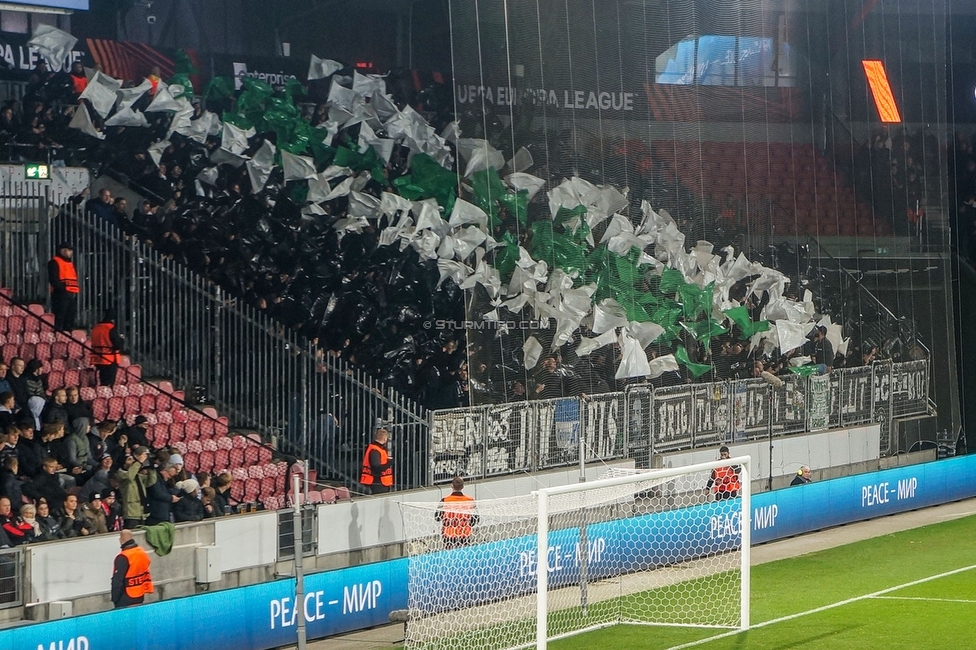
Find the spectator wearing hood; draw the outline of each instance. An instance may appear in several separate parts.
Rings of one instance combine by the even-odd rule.
[[[34,359],[26,364],[24,375],[28,398],[27,406],[33,417],[35,429],[41,427],[41,416],[47,401],[47,381],[46,376],[41,374],[43,365],[40,360]]]

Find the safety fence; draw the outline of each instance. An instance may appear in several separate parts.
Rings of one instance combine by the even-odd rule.
[[[12,288],[18,301],[46,303],[48,299],[47,264],[59,242],[71,242],[80,285],[77,327],[90,328],[109,307],[118,314],[117,326],[125,337],[125,350],[142,368],[143,376],[164,378],[183,388],[189,402],[212,405],[229,418],[232,429],[256,431],[283,452],[309,460],[319,476],[354,486],[358,483],[362,454],[379,420],[391,430],[391,449],[398,489],[427,485],[427,414],[424,408],[345,362],[339,350],[325,350],[189,268],[204,262],[189,253],[183,263],[171,258],[72,203],[56,206],[44,193],[23,193],[17,203],[0,204],[0,285]],[[0,187],[0,195],[15,196],[22,187]]]
[[[741,380],[654,388],[647,385],[632,385],[622,392],[592,396],[521,402],[433,412],[431,419],[430,475],[434,483],[448,482],[455,476],[479,478],[526,471],[536,471],[578,463],[582,436],[585,461],[634,458],[638,467],[649,467],[654,453],[664,453],[871,423],[881,424],[880,453],[891,454],[890,435],[892,419],[930,414],[928,360],[896,363],[879,361],[870,366],[839,369],[825,375],[780,377],[782,385],[774,385],[762,379]]]

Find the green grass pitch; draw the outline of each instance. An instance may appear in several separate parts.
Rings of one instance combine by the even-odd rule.
[[[751,622],[754,628],[709,641],[705,640],[723,633],[712,629],[618,625],[549,643],[552,650],[594,650],[602,648],[662,650],[702,640],[697,649],[718,650],[817,648],[851,650],[934,650],[969,647],[976,638],[976,568],[966,568],[976,565],[976,515],[920,528],[752,567]]]

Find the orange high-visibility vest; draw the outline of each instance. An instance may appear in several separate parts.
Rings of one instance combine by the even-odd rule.
[[[738,492],[741,487],[738,476],[733,468],[728,466],[714,469],[714,491],[722,493]]]
[[[77,94],[81,94],[86,88],[88,84],[88,79],[84,76],[77,76],[72,74],[70,76],[73,86],[73,91]]]
[[[138,546],[128,548],[123,549],[119,552],[128,559],[129,567],[125,577],[125,591],[127,596],[132,599],[137,599],[147,594],[155,592],[149,569],[151,561],[147,553]]]
[[[92,328],[91,337],[92,353],[90,356],[91,365],[102,366],[121,363],[121,354],[114,346],[111,341],[110,333],[115,326],[111,323],[98,323]]]
[[[66,293],[72,293],[76,294],[80,293],[77,272],[73,262],[66,260],[59,256],[54,256],[54,260],[58,268],[58,278],[65,286]]]
[[[373,442],[367,446],[364,456],[360,483],[367,485],[373,485],[377,477],[374,477],[369,461],[370,451],[375,450],[380,453],[380,464],[387,464],[389,458],[387,450],[383,447]],[[393,483],[393,472],[392,467],[387,467],[378,478],[381,485],[388,487],[392,487]]]
[[[451,494],[441,499],[445,503],[450,503],[455,505],[445,507],[442,516],[442,537],[449,539],[466,539],[472,535],[472,522],[473,496]]]

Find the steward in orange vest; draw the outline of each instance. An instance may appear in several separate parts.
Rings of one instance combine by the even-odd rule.
[[[88,84],[87,77],[83,65],[80,61],[76,61],[72,66],[72,67],[69,77],[72,83],[72,90],[75,95],[79,95],[84,92]]]
[[[456,548],[467,545],[470,541],[474,526],[478,524],[478,517],[474,512],[474,499],[470,496],[463,494],[464,482],[461,477],[455,477],[452,482],[453,493],[441,499],[442,504],[435,514],[435,519],[442,523],[442,537],[446,548]]]
[[[386,444],[390,435],[385,427],[379,427],[375,433],[373,442],[368,445],[364,455],[360,482],[368,488],[371,494],[380,494],[390,492],[394,482],[392,460],[389,455]]]
[[[714,490],[716,500],[728,499],[737,497],[741,486],[739,479],[740,468],[737,466],[730,466],[713,469],[705,490]],[[728,447],[722,446],[720,449],[720,459],[727,459],[731,456]]]
[[[73,248],[70,243],[62,242],[58,246],[56,255],[48,262],[48,275],[50,287],[52,306],[52,312],[55,317],[55,326],[62,330],[70,330],[74,328],[77,310],[78,295],[80,291],[77,272],[73,262]]]
[[[105,310],[102,320],[92,328],[91,337],[92,352],[90,356],[90,363],[98,369],[100,384],[106,386],[114,386],[122,354],[123,340],[114,322],[116,318],[114,309],[109,308]]]
[[[119,537],[121,545],[120,553],[115,559],[111,590],[112,600],[116,609],[144,603],[145,595],[155,592],[150,572],[151,561],[147,553],[134,542],[131,530],[123,530]]]

